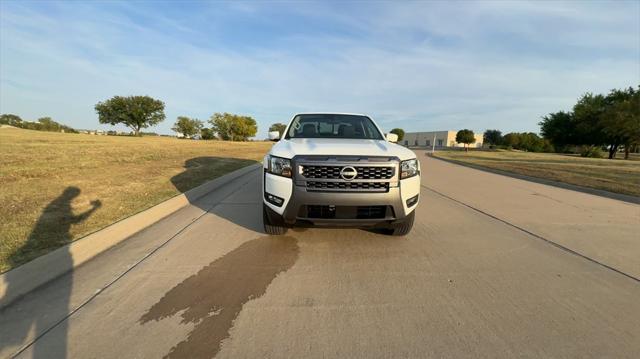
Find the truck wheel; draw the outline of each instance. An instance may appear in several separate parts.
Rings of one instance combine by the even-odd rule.
[[[415,209],[414,211],[410,213],[410,214],[402,224],[396,227],[391,229],[390,234],[396,236],[404,236],[408,234],[411,230],[413,226],[415,215]]]
[[[265,233],[269,235],[282,235],[286,234],[287,230],[287,227],[281,226],[276,225],[272,224],[267,213],[267,209],[265,204],[263,204],[263,220]]]

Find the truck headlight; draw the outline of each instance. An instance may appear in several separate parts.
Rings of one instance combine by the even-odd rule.
[[[416,159],[412,159],[410,160],[402,161],[400,165],[400,179],[404,179],[412,177],[418,174],[419,174],[419,167],[418,160]]]
[[[267,171],[273,174],[285,177],[291,177],[292,175],[291,160],[283,158],[274,156],[268,156],[268,167]]]

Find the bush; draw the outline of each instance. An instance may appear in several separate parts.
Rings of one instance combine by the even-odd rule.
[[[405,131],[403,129],[399,128],[395,128],[391,130],[390,133],[393,133],[397,135],[398,137],[398,142],[403,140],[405,135]]]
[[[214,139],[214,133],[211,129],[207,128],[202,128],[201,133],[201,138],[204,140],[209,140]]]
[[[250,137],[254,137],[257,132],[257,122],[251,116],[244,116],[225,113],[215,113],[209,120],[212,126],[212,130],[223,140],[240,141],[247,141]]]
[[[601,148],[596,146],[582,146],[580,150],[580,157],[597,158],[604,158],[603,153]]]

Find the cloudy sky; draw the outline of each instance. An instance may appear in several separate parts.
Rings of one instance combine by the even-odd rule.
[[[26,120],[46,116],[77,128],[111,128],[98,125],[94,104],[115,95],[148,95],[165,101],[167,120],[152,130],[167,134],[179,114],[206,120],[215,112],[231,112],[254,116],[260,125],[259,137],[265,137],[269,123],[287,122],[295,112],[324,111],[370,113],[384,128],[401,127],[408,131],[470,128],[479,132],[491,127],[509,131],[537,131],[540,115],[569,108],[583,92],[605,92],[613,88],[636,86],[640,83],[640,1],[498,2],[197,2],[36,2],[0,0],[0,113],[14,113]]]

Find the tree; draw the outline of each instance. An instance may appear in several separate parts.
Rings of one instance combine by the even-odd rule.
[[[60,130],[60,124],[54,121],[49,117],[42,117],[37,120],[40,125],[40,129],[43,131],[49,131],[56,132]]]
[[[475,143],[475,136],[473,131],[468,129],[462,129],[457,132],[456,137],[456,142],[464,144],[465,152],[469,151],[468,150],[468,145],[474,143]]]
[[[492,146],[501,145],[503,140],[503,139],[501,131],[497,130],[493,129],[495,130],[486,130],[483,135],[483,140],[485,144],[488,144]]]
[[[604,132],[611,143],[619,143],[624,147],[625,153],[625,159],[629,159],[629,153],[631,148],[640,144],[640,86],[637,91],[630,87],[625,90],[612,90],[606,97],[607,108],[604,112],[601,120],[601,124]],[[610,151],[609,158],[613,157]]]
[[[172,128],[173,131],[182,134],[186,138],[191,138],[196,135],[200,133],[200,132],[203,127],[203,122],[199,120],[183,116],[179,116],[176,122]]]
[[[395,128],[391,130],[390,133],[393,133],[397,135],[398,137],[398,142],[403,140],[405,133],[405,132],[403,129],[399,128]]]
[[[208,128],[202,128],[200,132],[201,134],[201,138],[204,140],[210,140],[214,138],[214,131]]]
[[[273,123],[269,128],[269,132],[276,131],[278,131],[280,135],[281,138],[286,128],[286,125],[282,123]]]
[[[576,125],[573,113],[569,112],[559,111],[561,112],[551,113],[543,117],[541,122],[539,122],[542,137],[549,141],[559,150],[565,150],[570,145],[577,145],[582,140],[578,140]]]
[[[250,137],[254,137],[257,132],[257,122],[251,117],[225,113],[216,113],[210,117],[209,121],[212,125],[212,129],[216,132],[221,139],[235,141],[246,141]]]
[[[582,96],[578,101],[573,110],[576,124],[577,144],[608,147],[608,158],[613,159],[621,146],[625,148],[625,157],[628,158],[627,149],[639,141],[640,123],[639,124],[640,100],[638,93],[632,87],[625,90],[612,90],[607,96],[588,93]]]
[[[554,148],[550,142],[542,138],[535,133],[530,132],[526,133],[510,133],[506,134],[503,138],[503,144],[514,149],[531,152],[552,152]]]
[[[536,134],[531,132],[527,133],[523,133],[519,134],[520,136],[518,149],[530,152],[540,152],[544,151],[545,147],[545,143],[543,139]]]
[[[613,159],[621,146],[625,151],[625,158],[628,158],[628,151],[640,143],[640,86],[637,91],[632,87],[622,90],[612,90],[606,95],[587,93],[580,97],[573,108],[573,112],[560,112],[548,114],[540,123],[542,136],[551,142],[558,149],[573,145],[583,147],[582,153],[592,153],[602,147],[608,147],[608,158]]]
[[[520,134],[518,133],[507,133],[503,138],[503,144],[506,146],[513,148],[518,148],[520,143]]]
[[[613,158],[618,149],[621,144],[619,140],[606,135],[603,128],[602,123],[603,116],[607,107],[606,101],[604,95],[594,95],[591,93],[585,93],[573,107],[573,116],[575,124],[573,135],[573,142],[577,145],[600,146],[609,145],[609,158]]]
[[[45,117],[39,118],[36,122],[24,121],[17,115],[9,114],[0,115],[0,124],[6,124],[17,127],[25,129],[43,131],[61,132],[74,133],[78,132],[72,128],[59,123],[53,120],[49,117]]]
[[[110,125],[122,124],[132,129],[137,137],[140,133],[140,129],[158,124],[165,119],[164,108],[164,102],[154,99],[148,96],[131,96],[125,97],[119,96],[115,96],[110,99],[95,105],[95,109],[99,116],[99,122],[102,124],[112,124]]]
[[[22,120],[19,116],[12,114],[3,114],[1,115],[0,116],[0,124],[2,124],[19,127],[23,121]]]

